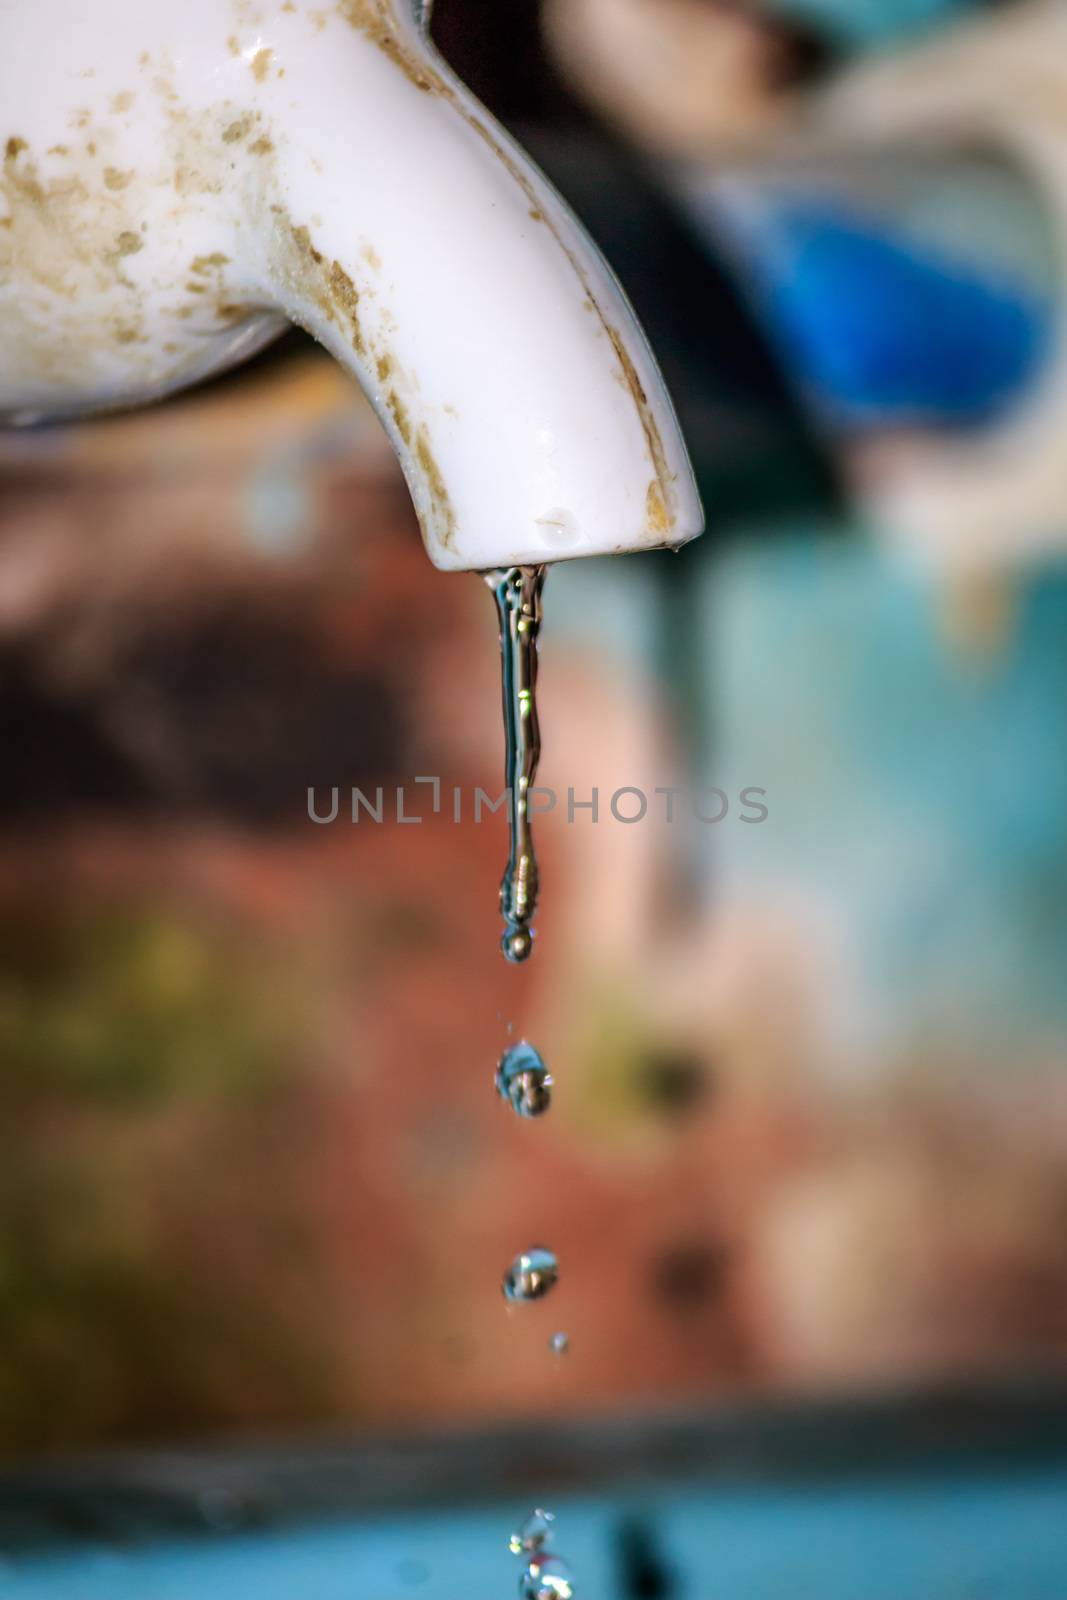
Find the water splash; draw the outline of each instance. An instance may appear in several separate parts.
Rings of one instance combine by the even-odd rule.
[[[550,1552],[555,1530],[555,1515],[551,1512],[540,1508],[533,1511],[509,1540],[509,1551],[526,1561],[519,1582],[519,1600],[573,1600],[575,1585],[570,1569],[564,1559]]]
[[[505,1052],[499,1063],[495,1079],[497,1091],[511,1106],[517,1115],[525,1119],[532,1119],[543,1115],[550,1108],[553,1085],[553,1079],[538,1051],[526,1041],[521,1041]]]
[[[559,1556],[544,1556],[532,1560],[522,1574],[519,1584],[520,1600],[573,1600],[575,1588],[571,1572],[566,1562]]]
[[[501,642],[503,703],[506,745],[506,781],[510,796],[510,853],[502,882],[500,898],[505,927],[500,946],[509,963],[525,962],[532,952],[534,935],[530,924],[538,903],[539,877],[528,804],[540,757],[541,744],[536,702],[537,648],[542,619],[542,597],[546,568],[542,566],[520,566],[492,571],[485,576],[497,602]]]
[[[524,1521],[521,1525],[510,1537],[508,1547],[513,1555],[535,1556],[544,1552],[552,1543],[555,1520],[555,1514],[545,1509],[536,1508]]]
[[[517,1256],[510,1266],[502,1281],[502,1288],[505,1298],[512,1303],[529,1303],[540,1299],[549,1293],[558,1281],[559,1269],[557,1258],[551,1250],[540,1246],[535,1246]]]

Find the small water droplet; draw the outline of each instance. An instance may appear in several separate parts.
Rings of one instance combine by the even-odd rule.
[[[543,1247],[535,1246],[517,1256],[509,1268],[502,1282],[503,1293],[509,1302],[531,1302],[544,1297],[554,1286],[558,1279],[559,1271],[557,1259],[553,1252]]]
[[[552,1335],[549,1341],[549,1349],[557,1356],[562,1356],[569,1351],[570,1343],[570,1336],[564,1331],[558,1331]]]
[[[545,1550],[552,1542],[555,1519],[555,1515],[550,1511],[538,1508],[531,1513],[509,1539],[509,1549],[513,1555],[536,1556]]]
[[[569,1567],[562,1558],[554,1556],[540,1556],[530,1562],[520,1578],[519,1587],[520,1600],[573,1600],[575,1588]]]
[[[537,1050],[525,1040],[506,1051],[499,1063],[495,1080],[497,1091],[510,1104],[518,1116],[528,1119],[541,1116],[550,1108],[553,1080]]]
[[[509,924],[505,929],[501,942],[501,949],[506,959],[512,964],[520,964],[526,961],[532,953],[534,937],[534,931],[526,925],[518,924]]]

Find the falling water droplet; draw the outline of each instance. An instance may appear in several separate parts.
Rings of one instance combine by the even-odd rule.
[[[532,952],[534,937],[534,930],[520,924],[508,924],[501,938],[501,951],[510,964],[521,964],[527,960]]]
[[[555,1519],[555,1515],[550,1511],[539,1508],[531,1512],[518,1529],[509,1539],[509,1549],[515,1556],[524,1555],[532,1557],[545,1551],[552,1541]]]
[[[503,1293],[508,1301],[514,1303],[532,1302],[545,1296],[554,1286],[558,1279],[559,1271],[557,1259],[553,1252],[543,1247],[535,1246],[517,1256],[509,1268],[502,1282]]]
[[[562,1558],[554,1556],[539,1556],[530,1562],[520,1578],[519,1587],[520,1600],[573,1600],[575,1588],[569,1567]]]
[[[558,1331],[551,1336],[549,1343],[549,1347],[553,1354],[559,1357],[563,1356],[569,1351],[570,1343],[570,1336],[564,1331]]]
[[[550,1107],[553,1080],[537,1050],[525,1040],[505,1051],[499,1063],[495,1080],[497,1091],[512,1107],[516,1114],[527,1119],[543,1115]]]

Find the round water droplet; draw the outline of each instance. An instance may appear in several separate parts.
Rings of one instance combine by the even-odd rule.
[[[536,1556],[545,1551],[552,1541],[555,1519],[555,1514],[547,1510],[538,1508],[531,1512],[517,1531],[512,1534],[509,1540],[509,1548],[512,1554],[517,1555]]]
[[[509,924],[505,929],[501,942],[501,949],[506,959],[513,964],[520,964],[526,961],[532,953],[534,934],[532,929],[523,924]]]
[[[520,1600],[573,1600],[575,1587],[568,1564],[559,1557],[543,1556],[532,1560],[520,1578],[519,1587]]]
[[[549,1349],[557,1356],[562,1356],[568,1352],[570,1345],[570,1336],[564,1331],[558,1331],[552,1335],[549,1341]]]
[[[545,1296],[557,1282],[559,1271],[557,1259],[553,1252],[543,1247],[535,1246],[517,1256],[509,1268],[502,1282],[503,1293],[509,1302],[532,1302]]]
[[[525,1118],[533,1118],[544,1114],[550,1107],[553,1080],[537,1050],[524,1040],[503,1054],[498,1067],[495,1082],[499,1095],[508,1101],[518,1116]]]

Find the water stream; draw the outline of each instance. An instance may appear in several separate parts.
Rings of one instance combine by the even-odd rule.
[[[507,786],[509,794],[509,856],[501,886],[500,900],[505,926],[500,948],[511,963],[524,962],[532,952],[534,935],[531,923],[538,901],[539,877],[528,802],[540,759],[541,743],[536,701],[538,641],[542,620],[542,596],[546,570],[545,566],[519,566],[490,572],[486,579],[496,599],[500,625]]]

